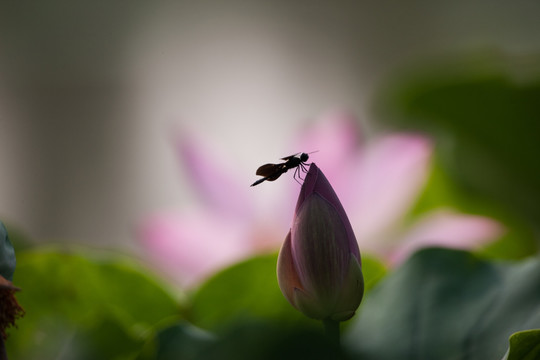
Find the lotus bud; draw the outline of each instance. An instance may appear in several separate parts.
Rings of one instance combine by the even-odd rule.
[[[297,203],[291,228],[280,251],[277,267],[277,275],[280,288],[285,297],[295,308],[311,318],[322,320],[342,321],[351,319],[363,298],[364,286],[359,248],[349,220],[338,198],[327,179],[316,165],[312,163],[303,183]]]

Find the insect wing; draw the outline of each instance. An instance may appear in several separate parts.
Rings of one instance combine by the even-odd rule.
[[[298,156],[301,153],[297,153],[283,158],[280,159],[283,160],[288,161],[293,158]]]
[[[256,170],[256,175],[262,176],[265,177],[273,175],[278,169],[278,165],[269,163],[261,166]]]
[[[279,170],[281,171],[278,171],[274,174],[270,176],[267,176],[266,179],[268,181],[274,181],[280,177],[284,172],[284,171]]]

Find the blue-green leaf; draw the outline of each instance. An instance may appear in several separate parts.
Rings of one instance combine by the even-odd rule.
[[[7,230],[2,222],[0,220],[0,275],[6,279],[12,282],[14,271],[15,271],[16,261],[14,249],[9,239],[8,235]]]
[[[512,333],[524,329],[540,327],[540,260],[536,258],[520,262],[491,262],[480,259],[468,252],[444,249],[425,249],[415,254],[400,268],[383,279],[367,296],[346,337],[346,344],[364,359],[452,359],[501,359],[506,351],[508,338]]]

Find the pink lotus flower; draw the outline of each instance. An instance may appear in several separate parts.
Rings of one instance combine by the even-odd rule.
[[[363,297],[364,285],[359,248],[350,223],[340,202],[327,179],[314,163],[312,163],[303,183],[296,208],[292,227],[288,234],[279,254],[277,268],[278,283],[283,294],[294,307],[309,317],[320,320],[344,321],[352,318]]]
[[[347,115],[335,114],[323,118],[314,125],[301,132],[294,144],[298,152],[318,150],[312,157],[324,171],[346,210],[362,251],[380,256],[391,265],[398,264],[420,247],[437,245],[458,248],[473,248],[495,239],[502,234],[502,226],[489,218],[459,214],[447,209],[428,214],[410,227],[404,227],[403,219],[417,198],[428,176],[432,145],[429,139],[417,134],[403,133],[384,135],[365,141],[360,139],[355,119]],[[153,214],[144,219],[137,231],[145,252],[154,265],[182,286],[191,286],[221,268],[254,254],[278,249],[283,241],[283,236],[289,228],[299,185],[285,174],[276,182],[262,184],[254,188],[248,186],[256,177],[254,173],[257,166],[272,159],[263,159],[250,170],[251,177],[231,175],[233,164],[227,169],[217,160],[217,155],[203,148],[204,144],[190,136],[183,136],[177,142],[180,157],[192,179],[195,192],[200,195],[200,206],[183,211],[170,211]],[[263,193],[272,197],[258,203]],[[277,189],[283,185],[288,186],[288,192]],[[286,152],[280,156],[291,155]]]

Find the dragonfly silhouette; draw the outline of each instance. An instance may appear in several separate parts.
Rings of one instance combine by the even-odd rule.
[[[268,163],[261,166],[256,170],[256,175],[263,176],[262,178],[254,182],[251,186],[255,186],[265,181],[273,181],[279,178],[283,174],[289,170],[295,168],[295,171],[293,177],[298,182],[296,179],[297,175],[301,180],[300,171],[307,172],[306,166],[306,162],[309,158],[308,153],[298,153],[293,155],[282,158],[285,162],[277,164]]]

